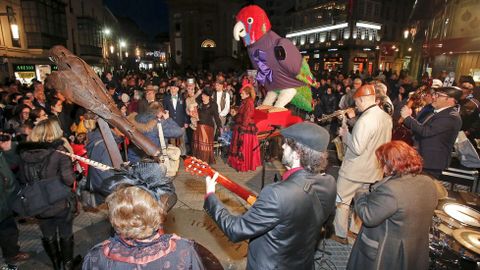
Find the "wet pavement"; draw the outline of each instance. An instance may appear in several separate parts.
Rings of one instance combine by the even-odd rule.
[[[178,197],[178,202],[168,216],[165,228],[168,233],[175,233],[186,238],[193,239],[207,248],[217,257],[225,269],[245,269],[248,242],[233,243],[228,240],[203,210],[203,203],[205,191],[205,186],[203,177],[191,175],[185,171],[182,164],[175,179],[175,185]],[[75,254],[85,255],[91,247],[109,237],[111,230],[105,209],[95,213],[82,211],[74,220]],[[51,269],[50,261],[46,255],[41,244],[41,234],[37,224],[31,223],[18,224],[20,232],[20,241],[21,250],[31,253],[31,259],[19,265],[19,269]],[[316,269],[345,269],[351,247],[350,245],[344,246],[328,238],[316,253],[317,262]],[[260,191],[262,172],[261,166],[256,171],[239,173],[224,163],[223,159],[217,158],[217,164],[211,166],[224,175],[256,193]],[[239,214],[245,212],[248,207],[244,201],[219,185],[217,185],[217,194],[220,199],[232,213]],[[282,165],[277,161],[266,163],[265,178],[265,185],[273,181],[275,174],[280,175],[283,171]],[[336,177],[338,165],[333,158],[332,152],[332,165],[328,171]]]

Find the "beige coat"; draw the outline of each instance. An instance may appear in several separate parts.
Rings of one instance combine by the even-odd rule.
[[[379,164],[375,155],[375,150],[381,145],[391,140],[392,130],[392,118],[380,108],[377,106],[373,106],[362,113],[354,125],[352,132],[343,137],[343,141],[347,148],[347,150],[339,172],[339,176],[355,182],[373,183],[383,178],[383,171]]]

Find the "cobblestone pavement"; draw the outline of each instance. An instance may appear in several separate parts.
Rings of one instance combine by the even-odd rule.
[[[247,242],[235,244],[231,243],[222,234],[218,232],[216,226],[210,224],[211,220],[203,211],[203,204],[205,189],[203,177],[193,176],[184,171],[182,164],[175,180],[175,184],[178,197],[178,201],[168,218],[166,225],[167,231],[175,232],[184,237],[189,238],[201,243],[209,249],[218,257],[225,269],[245,269]],[[74,219],[75,249],[75,254],[85,255],[92,246],[107,238],[111,231],[105,209],[96,213],[82,212]],[[31,253],[32,259],[19,265],[19,269],[51,269],[50,262],[43,249],[40,241],[41,235],[39,228],[34,222],[18,224],[20,232],[20,241],[21,250]],[[327,238],[323,249],[326,253],[317,251],[316,255],[317,261],[316,269],[344,269],[351,249],[350,245],[345,246]],[[250,189],[257,193],[260,191],[262,172],[261,166],[252,172],[239,173],[226,165],[222,159],[217,158],[217,164],[212,166],[225,176]],[[246,211],[247,207],[244,201],[217,184],[217,195],[232,213],[240,214]],[[281,164],[277,161],[265,165],[265,184],[272,183],[275,174],[280,174],[283,170]],[[338,167],[332,166],[332,174],[336,174]],[[212,237],[218,237],[214,241]],[[214,244],[209,245],[213,240]]]

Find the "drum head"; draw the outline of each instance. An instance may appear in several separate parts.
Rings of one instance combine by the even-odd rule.
[[[440,210],[434,210],[434,213],[436,217],[437,217],[445,224],[450,228],[455,229],[463,228],[464,226],[459,222],[448,215],[444,212]]]
[[[460,243],[463,246],[471,251],[476,253],[476,254],[480,255],[480,232],[472,230],[466,229],[458,229],[453,231],[453,235],[454,239]]]
[[[463,224],[474,227],[480,227],[480,212],[477,211],[467,206],[455,203],[445,203],[442,208],[445,213],[454,219],[462,223]]]

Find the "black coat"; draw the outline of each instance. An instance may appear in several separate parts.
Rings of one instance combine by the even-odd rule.
[[[27,142],[19,144],[17,150],[20,156],[20,161],[19,180],[21,184],[25,184],[34,180],[30,178],[28,171],[29,169],[29,163],[36,163],[44,160],[48,161],[44,169],[40,174],[40,178],[43,179],[58,177],[66,185],[70,187],[73,185],[75,179],[74,174],[72,160],[68,157],[55,151],[56,150],[68,151],[63,145],[63,140],[58,140],[51,143],[43,142]],[[70,206],[66,200],[60,201],[54,204],[40,215],[45,217],[52,216]]]
[[[183,128],[185,126],[184,125],[188,123],[188,117],[186,113],[185,101],[181,96],[179,93],[176,102],[176,110],[173,104],[172,97],[170,94],[166,96],[165,96],[163,100],[163,105],[165,110],[169,111],[169,116],[177,123],[179,127]]]
[[[424,168],[432,170],[444,170],[449,166],[451,158],[451,154],[454,144],[462,125],[462,121],[455,107],[451,107],[434,114],[431,118],[426,120],[422,125],[418,121],[411,117],[407,117],[404,122],[404,125],[411,129],[413,134],[418,140],[419,146],[418,150],[424,161]]]
[[[264,188],[251,208],[241,216],[234,216],[228,212],[214,195],[208,196],[205,201],[204,208],[231,241],[236,242],[250,239],[247,262],[247,269],[260,269],[264,270],[273,269],[314,269],[314,257],[315,247],[319,239],[321,227],[335,207],[336,185],[334,178],[329,175],[311,175],[303,169],[292,174],[287,180],[269,185]]]
[[[323,107],[322,108],[324,113],[326,114],[330,114],[336,111],[337,107],[338,107],[339,101],[336,95],[332,93],[333,94],[327,94],[323,95],[321,99]]]

